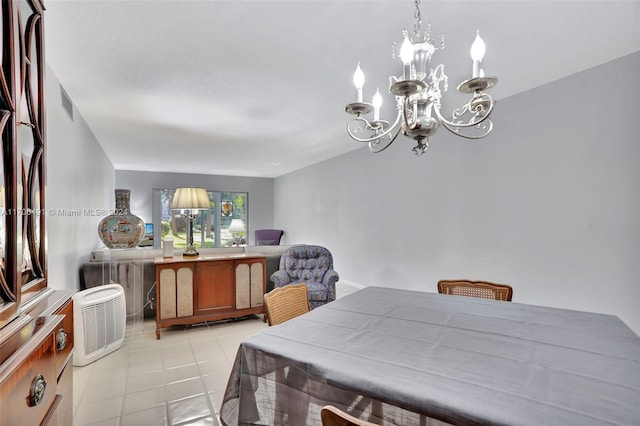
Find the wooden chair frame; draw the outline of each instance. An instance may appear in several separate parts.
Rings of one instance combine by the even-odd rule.
[[[461,296],[474,297],[504,301],[511,301],[513,293],[512,287],[505,284],[500,284],[484,281],[476,281],[460,279],[461,280],[440,280],[438,283],[438,292],[442,294],[457,295]]]
[[[321,408],[321,418],[323,426],[377,426],[377,424],[369,422],[365,420],[359,419],[346,413],[334,406],[330,405],[327,405]]]
[[[277,288],[264,295],[264,305],[269,326],[280,324],[288,320],[310,311],[308,296],[308,288],[304,283],[287,285],[283,287]]]

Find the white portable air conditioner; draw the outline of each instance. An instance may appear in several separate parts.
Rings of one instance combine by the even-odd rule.
[[[73,296],[74,312],[74,332],[75,346],[73,360],[74,366],[84,366],[120,348],[124,339],[126,320],[125,294],[121,284],[107,284],[78,292]]]

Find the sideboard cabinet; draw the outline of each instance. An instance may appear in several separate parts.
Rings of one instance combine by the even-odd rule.
[[[263,296],[266,291],[266,256],[261,254],[234,254],[191,258],[172,257],[156,259],[156,338],[160,339],[160,329],[175,325],[187,325],[207,321],[213,321],[263,313]]]

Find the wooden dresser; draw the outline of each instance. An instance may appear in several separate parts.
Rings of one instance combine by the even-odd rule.
[[[73,368],[72,361],[74,345],[72,291],[60,291],[46,290],[24,305],[23,313],[2,330],[3,339],[0,343],[0,425],[35,425],[42,424],[66,426],[73,423]]]
[[[266,291],[266,256],[261,254],[232,254],[230,255],[216,255],[191,258],[185,257],[159,258],[155,260],[156,268],[156,338],[160,339],[160,329],[174,325],[186,325],[206,321],[212,321],[263,313],[263,296]]]

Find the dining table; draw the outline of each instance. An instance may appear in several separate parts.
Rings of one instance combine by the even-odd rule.
[[[368,286],[279,325],[266,328],[243,341],[239,346],[220,409],[220,419],[224,425],[321,425],[320,410],[325,405],[333,405],[354,415],[382,425],[640,425],[640,337],[615,315],[393,288]]]

